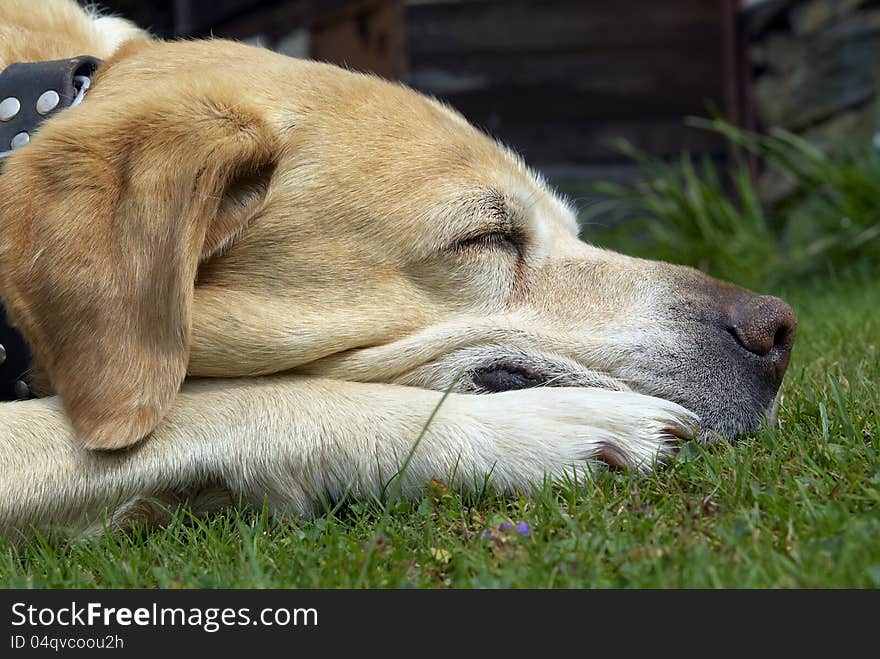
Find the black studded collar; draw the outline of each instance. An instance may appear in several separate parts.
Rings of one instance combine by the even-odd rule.
[[[0,74],[0,173],[5,158],[15,150],[26,146],[40,124],[62,110],[80,103],[89,87],[94,73],[102,61],[88,55],[62,60],[10,64]],[[27,342],[9,321],[5,307],[0,303],[0,401],[8,401],[28,398],[32,396],[28,378],[31,356]]]
[[[69,59],[40,62],[12,63],[0,73],[0,158],[6,157],[16,149],[25,146],[33,133],[42,122],[58,112],[81,102],[90,85],[91,77],[102,61],[88,56],[81,56]]]

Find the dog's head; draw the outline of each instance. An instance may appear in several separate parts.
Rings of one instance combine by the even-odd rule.
[[[795,314],[780,300],[751,293],[684,267],[630,258],[583,243],[572,210],[515,156],[438,102],[379,79],[224,41],[165,43],[143,41],[123,47],[100,71],[84,103],[47,122],[27,147],[11,157],[0,181],[0,290],[82,440],[91,447],[120,447],[140,440],[160,421],[186,375],[233,377],[292,371],[335,378],[387,382],[480,393],[536,386],[585,386],[638,391],[677,402],[699,414],[704,428],[729,438],[755,428],[772,411],[794,337]]]

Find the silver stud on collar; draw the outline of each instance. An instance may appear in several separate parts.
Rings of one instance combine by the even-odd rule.
[[[36,111],[41,115],[46,115],[57,107],[60,101],[60,96],[55,90],[47,90],[37,99],[36,106]]]
[[[30,393],[29,385],[25,382],[20,380],[15,382],[13,386],[14,392],[17,397],[22,399],[28,397]]]
[[[21,107],[20,101],[14,97],[9,97],[0,102],[0,121],[5,122],[10,120],[17,115]]]
[[[0,345],[0,365],[2,365],[6,360],[7,355],[6,352],[5,348],[1,343]]]
[[[15,135],[12,139],[10,145],[12,150],[20,148],[28,144],[30,137],[28,133],[23,131]]]

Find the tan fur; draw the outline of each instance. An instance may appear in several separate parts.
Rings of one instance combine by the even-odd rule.
[[[193,79],[190,86],[176,86],[156,97],[135,95],[123,102],[103,96],[100,90],[90,95],[88,113],[71,110],[41,129],[37,149],[23,151],[3,178],[0,231],[4,234],[2,291],[39,364],[62,399],[76,431],[87,445],[98,448],[125,446],[145,436],[164,414],[185,376],[188,355],[193,287],[197,266],[241,232],[261,206],[262,199],[237,198],[239,181],[263,172],[267,177],[279,146],[259,113],[241,103],[232,90],[213,89],[210,102],[198,96],[199,82]],[[176,111],[168,117],[164,108],[171,98]],[[89,181],[85,186],[71,187],[70,180]]]
[[[103,59],[110,56],[123,42],[147,38],[147,34],[130,23],[114,17],[99,17],[84,10],[71,0],[4,0],[0,12],[0,70],[15,62],[28,62],[61,59],[89,54]]]
[[[93,54],[106,59],[83,103],[52,118],[6,164],[0,180],[0,293],[36,355],[34,380],[60,396],[0,407],[0,529],[32,524],[87,524],[101,510],[133,511],[151,496],[170,501],[209,488],[256,500],[268,495],[273,508],[309,512],[324,495],[342,496],[346,487],[376,492],[404,458],[439,399],[426,389],[453,389],[407,476],[408,488],[431,476],[449,477],[463,487],[481,473],[502,489],[525,489],[544,476],[561,477],[586,460],[650,468],[679,438],[693,435],[695,417],[677,404],[650,395],[668,383],[654,374],[703,322],[669,315],[670,299],[687,308],[711,309],[713,292],[724,286],[690,270],[630,258],[581,243],[572,210],[517,158],[442,104],[380,79],[223,40],[160,42],[122,22],[87,15],[70,0],[19,1],[0,6],[0,63]],[[560,372],[570,387],[470,396],[465,379],[498,354]],[[142,443],[130,451],[106,455],[81,448],[120,448]],[[658,367],[648,355],[632,363],[645,347],[659,346]],[[239,378],[198,383],[196,378]]]

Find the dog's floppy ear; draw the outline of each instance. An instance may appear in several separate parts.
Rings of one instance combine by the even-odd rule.
[[[119,103],[100,97],[97,89],[80,107],[65,111],[41,130],[27,147],[13,156],[0,180],[0,289],[14,317],[63,404],[78,438],[88,447],[107,449],[129,446],[146,436],[161,420],[178,391],[187,370],[194,281],[199,263],[227,245],[263,207],[277,151],[273,132],[255,108],[249,107],[230,93],[226,99],[214,90],[174,89],[158,98]]]

